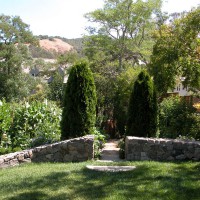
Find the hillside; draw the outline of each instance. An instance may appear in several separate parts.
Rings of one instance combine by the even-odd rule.
[[[39,41],[40,47],[48,51],[50,51],[58,53],[64,53],[74,49],[73,46],[72,46],[69,44],[65,42],[60,39],[56,38],[51,39],[53,40],[45,39],[43,39]]]
[[[82,47],[82,38],[72,39],[68,39],[57,36],[55,37],[44,35],[45,36],[42,35],[38,36],[37,35],[39,42],[40,46],[38,47],[30,45],[29,47],[31,54],[33,58],[42,58],[55,59],[58,54],[62,54],[71,50],[75,50],[77,53],[81,53]]]

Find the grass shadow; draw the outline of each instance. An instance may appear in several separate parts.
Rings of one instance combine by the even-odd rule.
[[[145,162],[140,162],[132,163],[130,162],[126,165],[136,165],[136,170],[125,172],[106,172],[92,171],[86,168],[84,164],[78,165],[77,163],[78,168],[71,166],[70,170],[64,167],[55,169],[55,171],[51,171],[44,175],[36,178],[34,176],[23,179],[16,183],[10,183],[9,189],[5,187],[6,192],[10,192],[10,187],[13,191],[17,191],[16,195],[6,199],[10,200],[21,199],[39,200],[46,199],[50,200],[82,199],[134,199],[182,199],[180,200],[197,199],[200,195],[199,168],[199,164],[195,164],[188,167],[188,164],[180,163],[167,163]],[[123,165],[123,163],[113,163],[109,165]],[[52,169],[55,166],[51,164]],[[35,192],[28,192],[33,191]]]

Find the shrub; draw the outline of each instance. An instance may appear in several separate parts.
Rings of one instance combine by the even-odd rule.
[[[143,71],[138,75],[138,77],[136,81],[135,81],[132,93],[130,99],[128,113],[127,130],[126,135],[144,137],[151,137],[156,135],[157,125],[157,103],[155,90],[153,82],[147,72]]]
[[[1,152],[7,152],[7,150],[11,148],[13,152],[17,149],[25,149],[30,147],[37,146],[42,144],[51,143],[60,140],[60,125],[61,111],[54,103],[45,101],[45,102],[34,101],[30,103],[26,102],[22,103],[14,103],[16,104],[7,103],[4,101],[0,101],[1,105],[0,106],[0,122],[1,120],[0,127],[0,149],[4,148],[6,150],[1,150]]]
[[[120,136],[124,136],[125,134],[126,125],[127,119],[127,114],[129,101],[133,86],[134,82],[136,79],[138,75],[141,70],[139,67],[136,69],[132,67],[129,67],[121,73],[117,78],[116,83],[116,89],[114,101],[114,106],[113,117],[116,122],[116,125],[117,131]]]
[[[60,103],[62,101],[63,93],[63,88],[64,86],[63,81],[64,77],[57,72],[53,75],[53,80],[50,84],[49,82],[49,90],[47,94],[48,98],[49,99],[53,101],[56,101]]]
[[[103,144],[105,143],[106,136],[100,132],[100,131],[95,128],[93,128],[92,135],[94,135],[94,158],[98,159],[99,158],[101,157],[101,149],[103,148]]]
[[[37,146],[43,144],[55,142],[59,140],[60,136],[60,121],[61,111],[54,103],[45,101],[43,101],[45,102],[34,101],[30,103],[26,102],[25,104],[20,105],[18,104],[15,110],[15,114],[11,128],[11,138],[13,147],[20,147],[24,149],[31,146]]]
[[[62,139],[72,138],[82,136],[91,133],[94,126],[95,126],[96,116],[96,91],[93,76],[91,71],[88,66],[84,61],[80,63],[73,66],[70,72],[66,88],[65,89],[65,94],[63,104],[63,110],[61,124],[61,135]]]
[[[200,115],[196,113],[196,109],[190,104],[185,101],[186,100],[179,98],[181,97],[170,97],[163,100],[160,105],[159,119],[159,123],[160,137],[167,138],[175,138],[179,137],[184,138],[189,138],[200,139]]]

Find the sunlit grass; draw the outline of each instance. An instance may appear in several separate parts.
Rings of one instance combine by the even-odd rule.
[[[197,162],[175,163],[143,162],[132,162],[110,163],[85,162],[81,163],[54,163],[32,164],[20,165],[22,166],[0,170],[0,200],[41,200],[46,199],[51,200],[82,199],[125,199],[146,200],[159,199],[196,200],[200,198],[200,163]],[[87,165],[132,165],[137,166],[135,170],[127,172],[101,172],[91,171],[85,167]]]

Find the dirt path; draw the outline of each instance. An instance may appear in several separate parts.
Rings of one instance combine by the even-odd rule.
[[[102,155],[100,161],[123,161],[123,160],[119,158],[119,149],[121,149],[117,147],[119,140],[108,140],[105,144],[103,149],[102,150]]]

